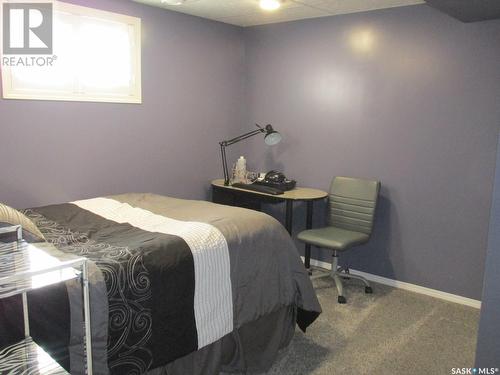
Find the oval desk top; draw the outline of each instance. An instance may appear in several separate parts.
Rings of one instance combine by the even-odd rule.
[[[244,192],[267,196],[272,197],[277,199],[292,200],[303,201],[323,199],[327,197],[328,193],[324,191],[317,189],[302,187],[297,187],[292,190],[286,191],[282,194],[278,195],[274,195],[256,191],[242,189],[230,186],[224,186],[224,179],[217,179],[212,181],[212,186],[233,190],[243,191]]]

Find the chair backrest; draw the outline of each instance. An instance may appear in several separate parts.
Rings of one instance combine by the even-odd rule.
[[[345,177],[337,177],[333,179],[330,190],[329,203],[329,225],[348,230],[364,233],[370,235],[372,231],[375,211],[380,187],[380,181],[367,180]]]

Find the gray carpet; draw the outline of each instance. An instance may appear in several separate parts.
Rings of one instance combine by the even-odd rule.
[[[324,312],[304,335],[298,330],[290,346],[284,350],[267,375],[318,375],[347,374],[352,375],[403,374],[407,375],[436,374],[450,374],[453,367],[473,367],[479,310],[426,296],[381,285],[374,284],[374,295],[364,295],[364,288],[355,282],[347,283],[345,294],[348,300],[346,305],[337,304],[337,296],[332,280],[324,279],[315,281],[316,290]]]

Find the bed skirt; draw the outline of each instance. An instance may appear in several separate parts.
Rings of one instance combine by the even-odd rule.
[[[221,373],[260,373],[269,370],[277,357],[280,350],[287,347],[291,341],[295,332],[296,306],[287,306],[244,325],[212,344],[177,360],[163,367],[149,371],[146,375],[217,375]]]

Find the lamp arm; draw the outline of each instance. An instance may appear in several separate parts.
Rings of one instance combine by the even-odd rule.
[[[225,149],[226,146],[221,142],[220,144],[221,154],[222,163],[224,176],[224,185],[227,186],[229,185],[229,174],[227,165],[227,161]]]
[[[271,125],[267,125],[265,129],[260,126],[261,125],[255,124],[259,128],[257,129],[241,135],[232,139],[219,142],[221,153],[222,162],[224,174],[224,186],[228,186],[230,182],[229,174],[225,149],[226,147],[261,133],[268,133],[273,130]]]
[[[260,128],[244,134],[229,140],[223,141],[220,142],[221,154],[223,168],[224,174],[224,186],[228,186],[230,181],[226,155],[225,149],[226,147],[256,135],[265,132],[265,129]]]
[[[265,130],[260,128],[244,134],[229,140],[224,141],[220,142],[221,145],[228,146],[236,143],[253,136],[261,133],[265,133]]]

